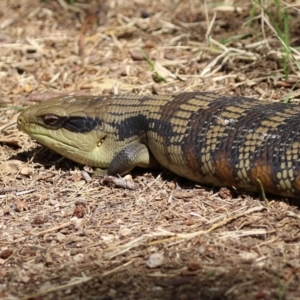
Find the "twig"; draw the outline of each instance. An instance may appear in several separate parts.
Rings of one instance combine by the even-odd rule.
[[[39,297],[40,296],[45,295],[49,293],[72,287],[75,286],[80,285],[89,281],[93,279],[93,277],[88,277],[84,276],[81,278],[73,278],[69,283],[62,285],[58,286],[54,286],[50,288],[43,290],[40,291],[34,294],[30,294],[25,296],[21,298],[19,298],[20,300],[35,299]]]
[[[37,190],[35,189],[30,189],[32,190],[27,190],[19,192],[17,192],[13,195],[19,196],[31,193]],[[0,190],[0,193],[8,193],[13,192],[19,189],[15,188],[7,188],[7,190],[5,189]],[[0,199],[4,198],[7,195],[0,195]],[[9,190],[10,189],[12,190]]]
[[[147,244],[149,245],[153,245],[168,242],[177,240],[178,242],[182,242],[193,238],[202,235],[206,234],[214,230],[231,222],[232,221],[244,216],[250,214],[254,212],[258,212],[263,210],[267,208],[260,206],[258,207],[255,207],[250,209],[246,211],[229,217],[213,225],[208,229],[186,234],[177,234],[174,236],[170,238],[154,241]]]
[[[109,248],[104,251],[104,255],[107,259],[111,259],[117,256],[125,253],[131,249],[137,247],[146,239],[155,237],[160,236],[172,235],[171,237],[153,241],[146,243],[147,246],[151,246],[168,242],[172,242],[176,241],[176,243],[180,243],[202,235],[206,234],[239,218],[255,212],[259,212],[266,209],[263,205],[258,207],[254,207],[243,212],[230,216],[219,222],[214,224],[208,229],[185,234],[177,234],[167,231],[159,232],[155,232],[150,234],[146,234],[139,237],[134,240],[122,245],[117,245]]]
[[[75,286],[78,286],[88,282],[94,279],[95,278],[104,277],[112,274],[118,272],[132,263],[132,261],[128,261],[128,262],[113,269],[102,273],[103,274],[96,273],[93,275],[88,277],[83,274],[83,277],[79,278],[75,278],[71,279],[69,283],[62,285],[54,286],[44,290],[40,290],[39,292],[32,294],[27,295],[19,299],[21,300],[25,300],[38,298],[40,296],[44,295],[61,290]]]
[[[2,242],[8,244],[12,244],[17,243],[29,238],[30,237],[37,237],[44,234],[61,229],[65,228],[73,224],[73,222],[71,221],[67,221],[69,222],[63,223],[61,224],[48,229],[43,231],[32,234],[27,235],[29,236],[23,237],[22,238],[9,242]]]

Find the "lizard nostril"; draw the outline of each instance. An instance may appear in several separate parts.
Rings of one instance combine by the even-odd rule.
[[[17,126],[20,128],[25,122],[24,123],[24,118],[21,116],[19,116],[17,120]]]

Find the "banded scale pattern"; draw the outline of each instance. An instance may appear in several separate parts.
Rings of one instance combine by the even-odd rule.
[[[153,95],[149,96],[127,95],[101,96],[93,97],[81,96],[77,97],[69,96],[52,99],[28,108],[20,116],[18,120],[19,128],[42,144],[75,161],[103,169],[109,174],[124,174],[136,166],[151,167],[161,165],[179,175],[200,183],[217,186],[233,186],[239,189],[251,191],[260,190],[259,179],[267,192],[288,197],[298,197],[300,190],[300,107],[296,105],[261,101],[250,98],[237,96],[224,96],[208,92],[192,92],[173,95]]]

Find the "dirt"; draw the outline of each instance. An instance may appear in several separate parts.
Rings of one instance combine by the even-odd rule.
[[[291,102],[298,103],[299,71],[292,60],[288,61],[288,79],[282,63],[280,42],[267,23],[267,18],[258,6],[253,10],[252,2],[240,1],[205,1],[155,1],[76,1],[71,5],[63,1],[7,0],[0,3],[0,129],[0,299],[269,299],[300,299],[300,225],[299,202],[268,195],[268,201],[264,201],[260,195],[201,186],[181,178],[165,170],[134,170],[131,175],[137,188],[132,191],[93,179],[88,183],[82,172],[87,169],[44,149],[18,130],[15,123],[19,112],[25,107],[49,98],[64,94],[89,95],[120,93],[157,94],[199,90],[241,95],[272,101],[281,101],[289,94]],[[289,5],[291,45],[299,46],[299,4],[295,1],[288,1],[283,5]],[[265,1],[269,11],[276,12],[270,1]]]

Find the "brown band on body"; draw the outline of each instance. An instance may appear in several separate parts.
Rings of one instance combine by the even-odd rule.
[[[259,182],[260,181],[264,190],[267,192],[274,193],[278,191],[278,188],[277,188],[274,180],[273,171],[271,166],[266,164],[266,161],[263,159],[257,159],[253,164],[251,167],[249,174],[250,179],[253,184],[253,185],[257,186],[258,190],[261,190],[261,186]]]
[[[232,187],[236,187],[237,183],[234,178],[233,173],[234,175],[234,169],[231,163],[231,158],[229,154],[228,153],[224,154],[222,151],[218,151],[215,155],[215,175],[219,180],[221,184]]]

